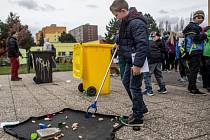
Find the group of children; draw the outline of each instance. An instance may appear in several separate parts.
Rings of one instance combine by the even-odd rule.
[[[116,40],[116,44],[118,45],[119,52],[118,54],[120,59],[119,64],[125,63],[125,68],[120,65],[122,82],[132,102],[133,107],[132,108],[133,113],[128,117],[127,123],[134,124],[143,125],[143,114],[148,111],[143,99],[143,94],[144,93],[148,95],[153,95],[151,83],[151,74],[155,73],[154,74],[160,88],[158,92],[163,94],[167,93],[164,81],[163,82],[162,70],[168,69],[169,71],[175,67],[175,58],[177,58],[176,64],[179,62],[179,66],[181,69],[180,73],[182,77],[186,76],[189,82],[188,89],[191,94],[195,95],[206,94],[199,91],[196,85],[197,74],[198,74],[201,62],[205,62],[204,66],[205,64],[206,83],[204,87],[210,92],[210,82],[209,84],[210,76],[210,56],[203,56],[204,43],[207,38],[207,36],[199,25],[203,22],[205,16],[203,11],[201,10],[196,11],[193,16],[193,21],[189,23],[183,31],[183,33],[178,33],[176,37],[174,33],[167,34],[167,31],[164,35],[161,40],[161,35],[157,32],[153,32],[149,35],[147,27],[147,23],[143,16],[133,7],[129,8],[128,3],[124,0],[115,0],[110,7],[111,12],[117,19],[121,21],[119,32]],[[141,73],[141,71],[146,59],[148,59],[149,67],[149,71]],[[142,93],[141,89],[143,79],[144,79],[146,91]],[[165,60],[169,60],[167,64],[165,64]],[[135,54],[133,59],[132,61],[133,54]],[[167,35],[169,37],[166,39]],[[175,51],[178,49],[180,51]]]

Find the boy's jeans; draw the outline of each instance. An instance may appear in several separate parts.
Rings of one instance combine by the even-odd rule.
[[[143,118],[143,109],[146,108],[145,103],[144,105],[143,97],[141,92],[141,88],[143,77],[143,75],[142,74],[135,76],[134,77],[131,70],[132,64],[126,64],[125,73],[124,71],[123,81],[122,81],[125,88],[132,102],[133,106],[132,111],[133,109],[133,117],[138,120]]]
[[[125,62],[125,58],[123,56],[119,55],[118,57],[119,61],[119,64],[118,62],[120,69],[120,74],[122,80],[123,78],[123,77],[125,70],[126,63]]]
[[[160,88],[160,90],[166,89],[165,88],[165,82],[164,84],[161,68],[161,63],[155,63],[153,64],[149,64],[149,71],[151,72],[147,73],[143,73],[144,77],[145,87],[147,91],[147,92],[151,92],[152,91],[151,76],[154,72],[155,77]]]

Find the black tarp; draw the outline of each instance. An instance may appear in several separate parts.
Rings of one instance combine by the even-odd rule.
[[[66,122],[66,125],[70,127],[68,129],[65,127],[61,128],[62,132],[65,136],[59,139],[62,140],[75,140],[79,139],[79,136],[81,136],[86,140],[110,140],[114,139],[115,135],[115,133],[122,125],[120,124],[117,128],[113,128],[113,124],[118,123],[118,120],[119,116],[109,115],[99,114],[95,113],[95,118],[89,117],[91,118],[85,118],[85,113],[87,113],[83,111],[73,110],[68,108],[66,109],[65,109],[60,112],[55,113],[52,120],[50,121],[46,121],[43,119],[47,116],[33,117],[32,117],[25,121],[16,125],[10,126],[5,126],[4,129],[5,132],[13,136],[22,140],[30,140],[31,134],[31,133],[36,132],[37,129],[39,129],[39,123],[43,123],[47,125],[50,124],[54,127],[58,127],[58,123]],[[79,123],[79,127],[78,130],[73,131],[71,127],[73,123]],[[103,121],[99,121],[99,117],[104,119]],[[35,123],[31,122],[35,120]],[[66,118],[67,115],[67,120]]]

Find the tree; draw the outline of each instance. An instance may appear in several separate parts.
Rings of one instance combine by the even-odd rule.
[[[159,30],[155,21],[152,16],[148,13],[149,14],[145,13],[144,16],[147,22],[147,25],[149,33],[152,33],[150,32],[154,31],[158,32]]]
[[[42,32],[41,31],[40,37],[38,41],[39,42],[38,46],[43,46],[44,44],[44,36]]]
[[[171,24],[169,22],[168,27],[168,31],[171,31]]]
[[[177,32],[179,31],[179,24],[177,23],[174,27],[174,31]]]
[[[30,48],[30,47],[35,45],[34,41],[34,37],[33,39],[31,32],[28,30],[27,26],[23,28],[18,34],[18,41],[20,48],[26,49],[27,52]]]
[[[62,43],[76,43],[76,39],[69,33],[63,32],[59,38],[59,41]]]
[[[113,18],[106,27],[106,29],[108,33],[105,33],[105,41],[108,43],[114,43],[114,39],[117,34],[117,33],[119,29],[120,23],[120,21],[115,18]]]
[[[191,12],[190,17],[190,22],[194,21],[193,20],[193,12]]]
[[[165,31],[168,31],[168,27],[169,23],[167,19],[165,22]]]
[[[29,48],[34,45],[34,43],[32,35],[28,29],[28,26],[26,25],[22,25],[20,19],[20,17],[15,14],[11,12],[10,13],[6,21],[8,26],[8,30],[11,34],[12,31],[17,31],[18,33],[18,38],[17,36],[18,42],[18,43],[21,49],[22,48],[27,50],[31,49]]]
[[[8,36],[8,25],[5,23],[1,21],[0,22],[0,40],[4,40],[2,39],[6,40]]]
[[[184,25],[185,23],[183,18],[181,18],[180,23],[180,31],[183,31],[184,27]]]

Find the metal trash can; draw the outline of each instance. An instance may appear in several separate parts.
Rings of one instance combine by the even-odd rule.
[[[51,83],[53,81],[52,78],[52,67],[54,52],[52,51],[33,51],[32,53],[33,59],[33,63],[35,71],[35,75],[36,74],[34,78],[33,79],[36,84],[47,83]]]

